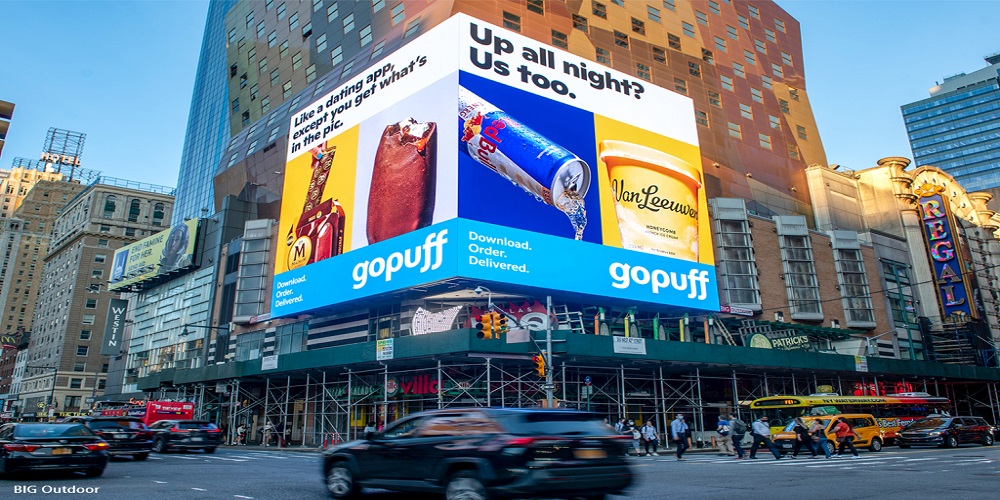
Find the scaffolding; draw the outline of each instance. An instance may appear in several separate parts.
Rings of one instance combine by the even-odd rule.
[[[236,443],[236,429],[242,424],[248,427],[247,440],[252,443],[266,443],[263,430],[268,422],[286,439],[271,440],[276,446],[323,447],[363,437],[365,428],[381,426],[412,413],[433,409],[464,407],[545,407],[544,381],[525,358],[497,356],[454,361],[426,360],[421,365],[384,364],[366,369],[334,368],[292,372],[216,382],[214,386],[202,383],[176,388],[178,397],[196,403],[196,416],[227,426],[229,442]],[[747,413],[751,400],[772,395],[806,395],[820,392],[880,396],[901,392],[924,392],[949,398],[957,414],[985,416],[995,422],[1000,415],[1000,391],[997,383],[979,384],[897,377],[884,377],[863,373],[842,375],[818,372],[790,371],[777,374],[722,367],[681,367],[657,363],[638,365],[590,365],[576,361],[554,366],[556,406],[596,412],[614,422],[619,418],[633,419],[637,424],[651,419],[663,437],[671,420],[680,414],[688,415],[695,447],[714,443],[716,416],[735,413],[745,420],[754,418]]]

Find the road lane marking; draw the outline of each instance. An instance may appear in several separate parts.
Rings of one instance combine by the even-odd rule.
[[[909,459],[905,459],[902,461],[907,462],[917,461],[936,460],[940,460],[937,458],[931,457],[933,458],[921,458]]]
[[[154,480],[155,483],[160,484],[167,484],[167,482],[163,481],[158,481]]]
[[[239,495],[234,495],[234,497],[244,499],[252,500],[253,498],[254,497]]]
[[[215,460],[219,460],[237,462],[246,462],[250,460],[248,459],[228,458],[216,456],[212,456],[211,459]],[[206,461],[212,461],[207,459],[206,459]]]
[[[199,458],[195,457],[176,456],[172,457],[174,458],[188,460],[199,460]]]
[[[197,491],[203,491],[201,492],[207,491],[206,489],[193,487],[190,489]]]

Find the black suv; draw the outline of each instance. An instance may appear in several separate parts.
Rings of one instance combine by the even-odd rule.
[[[978,417],[931,416],[910,423],[896,434],[895,443],[902,448],[920,445],[933,445],[953,448],[965,443],[980,443],[986,446],[991,446],[994,442],[994,428],[985,419]]]
[[[141,419],[135,417],[113,416],[104,417],[71,417],[64,421],[68,423],[80,423],[109,443],[109,452],[110,456],[125,455],[130,455],[136,460],[146,460],[153,445],[153,432],[148,429]]]
[[[489,497],[580,496],[591,499],[603,499],[607,494],[620,493],[633,482],[633,474],[624,458],[631,437],[617,436],[596,414],[566,410],[540,410],[493,408],[465,408],[418,413],[396,421],[379,433],[368,433],[365,439],[344,443],[324,452],[323,474],[328,491],[334,499],[353,497],[363,486],[401,491],[443,492],[446,499],[484,500]]]
[[[152,450],[158,453],[165,453],[174,449],[200,449],[209,454],[214,453],[217,446],[221,445],[222,435],[221,430],[213,422],[192,420],[164,420],[153,423],[150,428],[154,433]]]

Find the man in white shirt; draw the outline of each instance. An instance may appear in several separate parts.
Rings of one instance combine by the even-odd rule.
[[[652,419],[648,419],[646,423],[640,430],[642,436],[645,441],[645,455],[659,456],[657,452],[658,440],[658,435]],[[651,454],[649,450],[651,444],[653,449]]]

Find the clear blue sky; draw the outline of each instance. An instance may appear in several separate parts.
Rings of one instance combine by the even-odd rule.
[[[0,17],[4,25],[0,47],[0,98],[17,104],[0,166],[9,167],[14,157],[38,158],[48,127],[69,129],[88,133],[83,166],[102,171],[107,175],[171,186],[175,185],[208,1],[0,1]],[[838,163],[853,169],[868,168],[881,156],[911,156],[898,106],[928,97],[927,89],[946,75],[984,68],[983,54],[1000,51],[1000,1],[864,1],[784,0],[777,3],[802,24],[807,88],[830,163]]]

